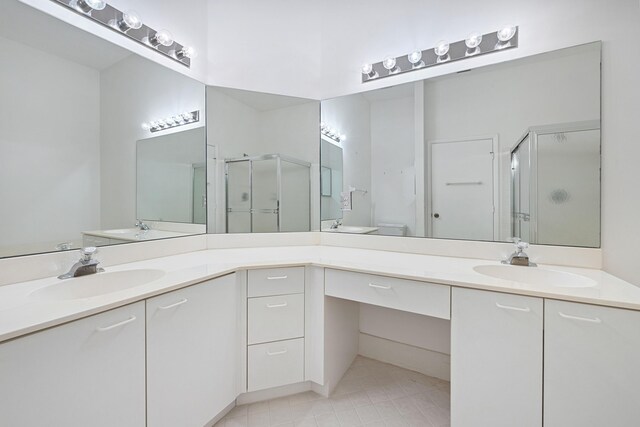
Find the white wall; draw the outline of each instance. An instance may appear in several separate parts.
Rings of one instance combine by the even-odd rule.
[[[243,0],[239,1],[217,0],[209,0],[208,19],[208,46],[209,75],[208,84],[309,98],[320,99],[321,41],[324,25],[321,15],[324,9],[323,2],[288,0]]]
[[[205,114],[205,87],[197,81],[176,73],[138,56],[132,55],[102,72],[100,78],[101,101],[100,105],[101,121],[101,141],[100,164],[102,181],[101,186],[102,229],[131,227],[136,221],[136,140],[150,138],[151,133],[142,129],[141,123],[168,117],[186,111],[200,110],[201,114],[200,122],[165,131],[163,135],[173,132],[179,132],[204,125]]]
[[[372,213],[374,226],[380,223],[395,223],[407,225],[407,235],[415,235],[416,229],[416,216],[414,122],[414,97],[403,97],[393,99],[372,101],[370,106],[371,116],[371,149]]]
[[[0,68],[0,200],[0,257],[5,246],[14,246],[15,250],[8,250],[6,255],[54,250],[57,242],[81,241],[80,230],[95,229],[100,223],[100,156],[99,75],[98,71],[0,37],[0,55],[3,59]]]

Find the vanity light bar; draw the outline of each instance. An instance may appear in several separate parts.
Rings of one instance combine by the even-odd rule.
[[[52,0],[53,2],[61,5],[77,13],[127,37],[185,66],[190,68],[192,59],[197,56],[195,49],[175,42],[170,32],[166,30],[156,30],[144,24],[140,16],[134,11],[130,10],[123,12],[108,4],[103,0]]]
[[[320,125],[321,134],[330,139],[338,143],[342,142],[342,141],[346,140],[346,136],[335,129],[326,125],[323,121]]]
[[[142,128],[153,133],[181,126],[198,122],[200,117],[199,110],[196,110],[191,112],[186,112],[167,118],[144,123],[142,124]]]
[[[421,51],[417,50],[399,57],[387,57],[382,61],[374,64],[368,63],[363,65],[361,70],[363,83],[391,76],[419,70],[459,60],[518,47],[518,40],[519,30],[517,26],[507,25],[499,30],[488,34],[472,33],[464,40],[450,43],[444,40],[438,42],[434,48]]]

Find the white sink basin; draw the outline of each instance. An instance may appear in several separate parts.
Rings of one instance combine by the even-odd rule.
[[[58,282],[36,290],[31,293],[29,297],[41,300],[69,300],[94,297],[111,293],[143,285],[159,279],[164,276],[165,272],[161,270],[151,269],[134,270],[100,273],[81,277],[62,280]]]
[[[532,267],[501,265],[483,265],[472,268],[477,272],[484,275],[505,280],[519,282],[536,286],[541,285],[571,288],[583,288],[596,286],[597,282],[587,277],[575,274],[538,267]]]

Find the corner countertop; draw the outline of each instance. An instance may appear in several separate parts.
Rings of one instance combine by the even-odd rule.
[[[0,342],[138,301],[243,269],[308,265],[390,276],[447,285],[532,296],[635,310],[640,310],[640,288],[600,270],[546,265],[539,267],[585,276],[595,281],[597,286],[586,288],[569,288],[550,285],[536,286],[520,282],[492,278],[476,272],[473,268],[482,265],[501,265],[498,261],[411,254],[395,252],[327,246],[287,246],[277,247],[222,249],[212,249],[124,264],[107,268],[108,272],[144,269],[158,269],[165,272],[164,276],[150,283],[95,297],[61,301],[46,301],[35,299],[29,295],[41,288],[58,284],[60,280],[54,277],[0,286]]]
[[[129,229],[97,230],[81,232],[83,235],[87,235],[123,241],[133,242],[166,238],[188,236],[194,233],[188,233],[155,229],[143,230],[136,228],[131,228]]]

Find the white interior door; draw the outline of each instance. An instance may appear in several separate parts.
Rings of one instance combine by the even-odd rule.
[[[431,203],[430,215],[432,237],[441,238],[481,240],[494,240],[494,169],[493,138],[431,143],[430,179]]]

